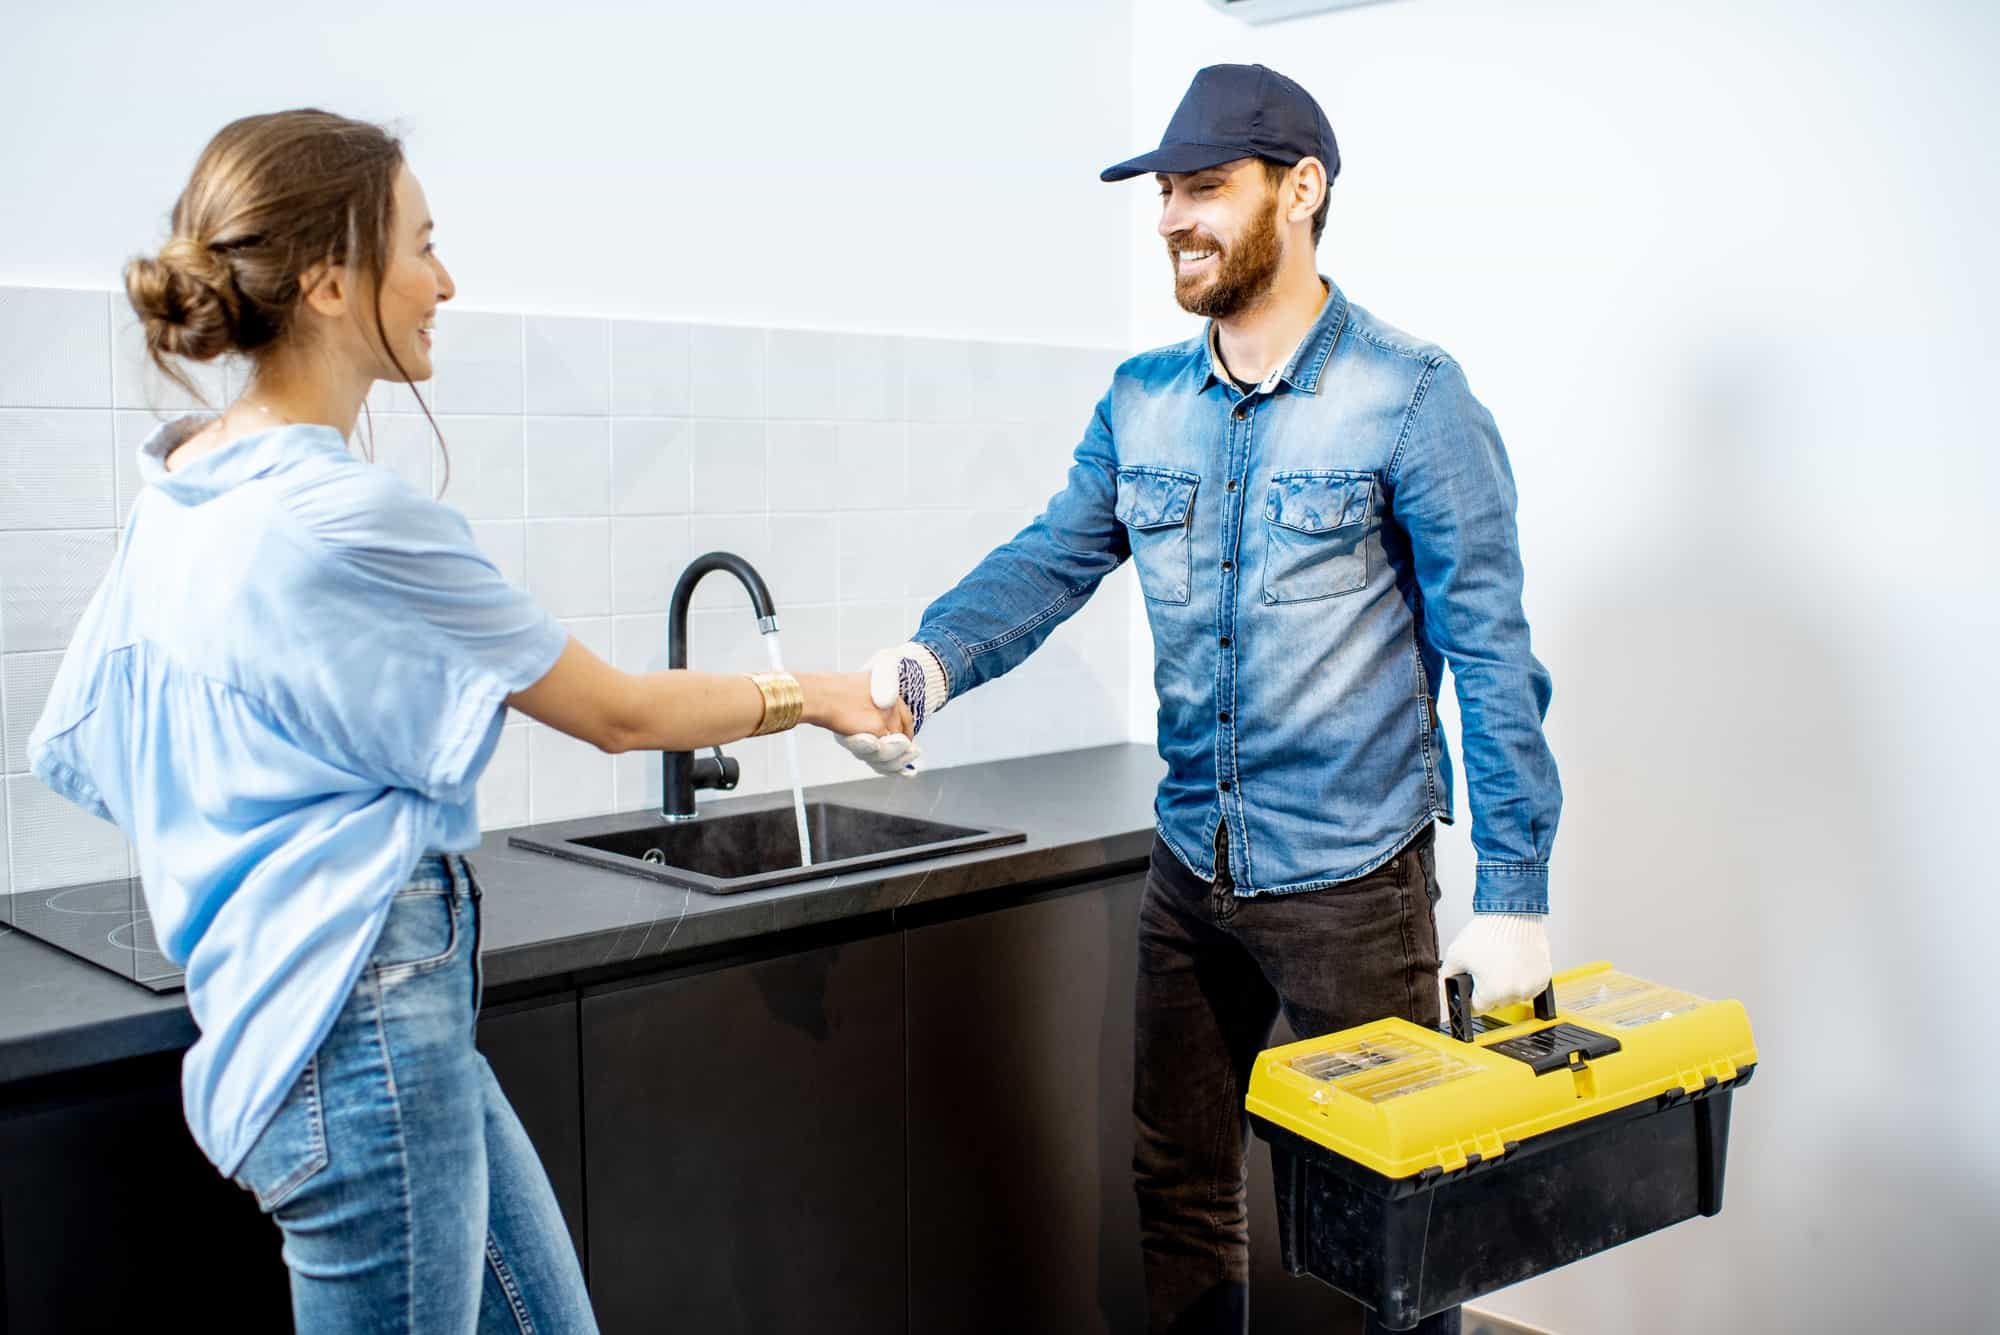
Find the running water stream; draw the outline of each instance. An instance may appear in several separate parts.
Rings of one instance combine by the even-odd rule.
[[[793,803],[800,847],[800,866],[812,866],[810,834],[803,797],[802,777],[798,755],[797,734],[795,729],[785,732],[784,739],[792,783]],[[779,633],[776,629],[764,633],[771,671],[784,672]]]

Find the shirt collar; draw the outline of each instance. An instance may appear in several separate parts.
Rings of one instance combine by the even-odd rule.
[[[1327,296],[1316,319],[1282,367],[1253,389],[1270,390],[1281,381],[1306,394],[1315,394],[1323,370],[1343,330],[1348,311],[1348,301],[1335,283],[1320,275],[1327,288]],[[1201,387],[1204,391],[1211,383],[1231,383],[1222,373],[1220,360],[1216,350],[1216,325],[1211,319],[1204,332],[1205,375]]]
[[[162,424],[139,447],[137,461],[141,481],[184,504],[198,504],[221,495],[243,482],[267,473],[306,450],[347,453],[346,441],[333,428],[317,424],[289,424],[244,436],[169,472],[164,465],[166,455],[213,419],[212,415],[190,414]]]

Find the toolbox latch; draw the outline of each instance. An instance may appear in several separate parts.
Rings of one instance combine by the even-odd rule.
[[[1583,1067],[1590,1061],[1623,1050],[1618,1038],[1569,1023],[1561,1023],[1544,1030],[1491,1044],[1488,1049],[1526,1063],[1539,1075]]]

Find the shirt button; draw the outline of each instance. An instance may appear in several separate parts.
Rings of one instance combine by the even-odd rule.
[[[1238,488],[1238,482],[1232,478],[1226,484],[1226,491],[1234,493]]]
[[[1231,713],[1226,710],[1219,712],[1218,718],[1220,723],[1227,724],[1231,721]]]
[[[1227,793],[1231,791],[1231,783],[1227,780],[1221,780],[1219,784],[1220,792]]]
[[[1221,568],[1223,572],[1227,573],[1233,570],[1233,561],[1225,560],[1222,564]]]
[[[1220,637],[1219,642],[1221,647],[1226,648],[1230,646],[1231,640],[1229,636],[1225,635]]]

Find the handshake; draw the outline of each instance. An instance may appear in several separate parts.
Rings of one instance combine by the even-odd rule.
[[[931,650],[914,643],[906,643],[874,654],[862,670],[867,674],[873,706],[886,712],[900,705],[910,715],[909,735],[857,733],[840,735],[841,744],[852,754],[883,776],[913,777],[920,769],[921,749],[916,739],[927,717],[943,706],[950,690],[942,666]]]

